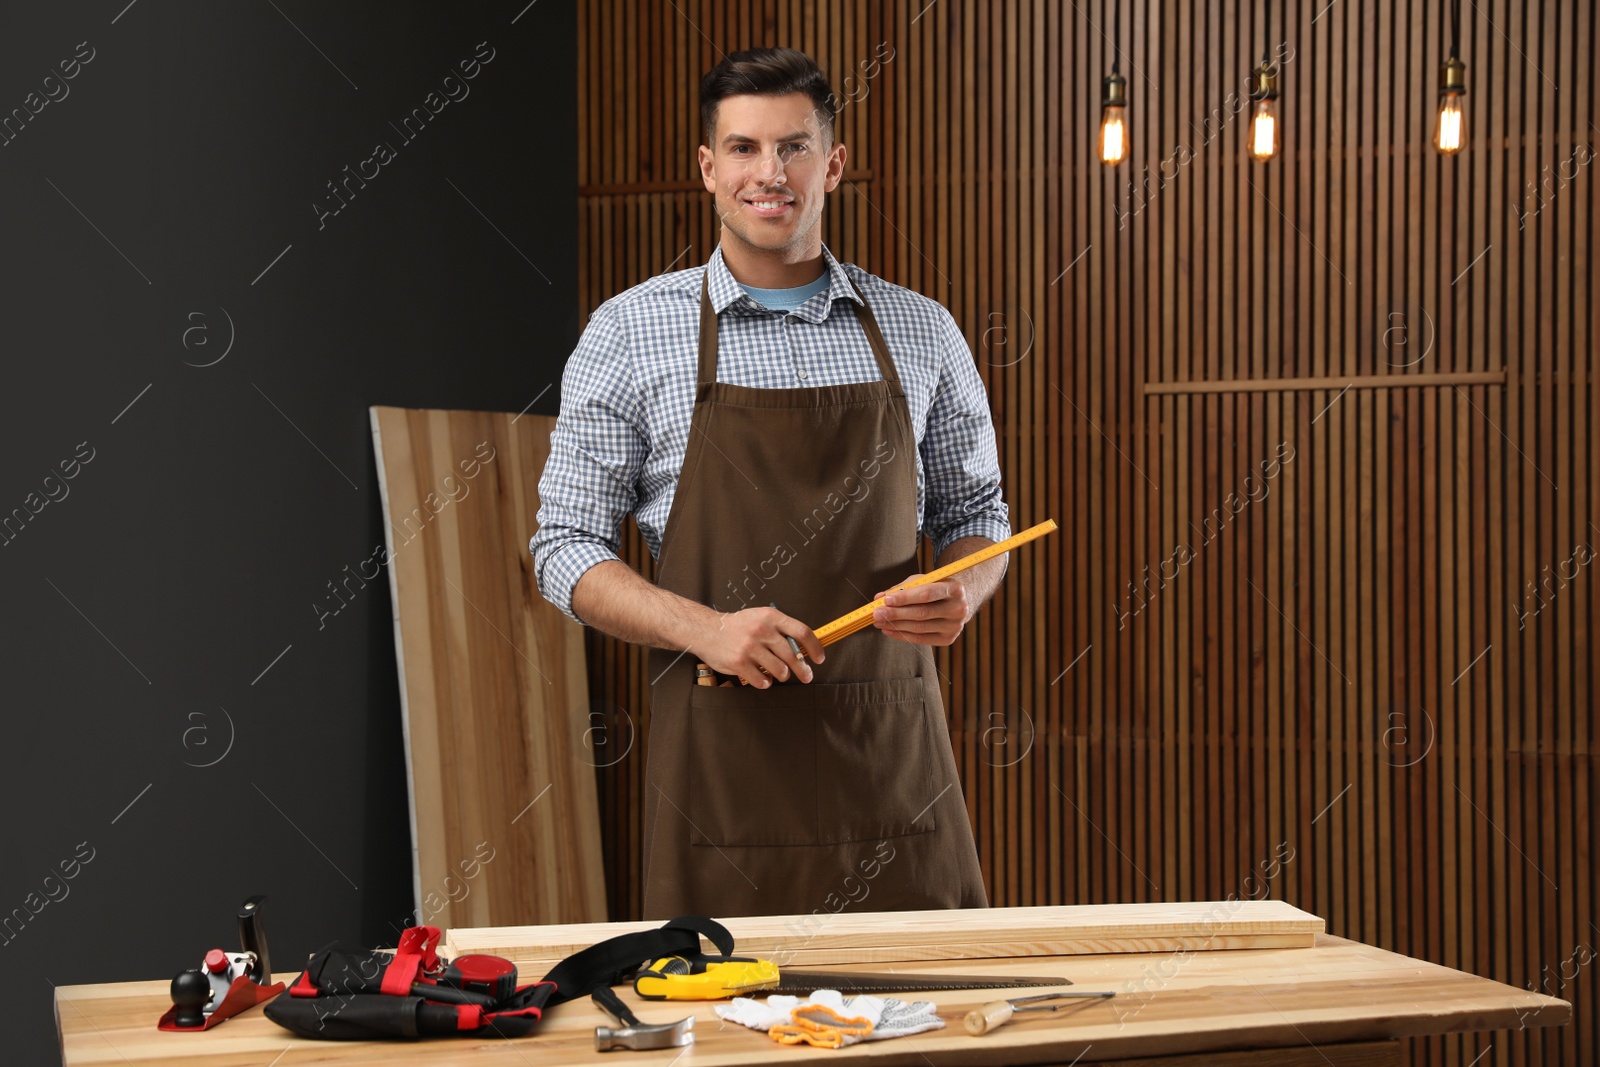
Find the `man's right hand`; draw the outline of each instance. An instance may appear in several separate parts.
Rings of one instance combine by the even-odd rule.
[[[808,660],[819,663],[826,657],[823,648],[810,627],[770,607],[754,607],[731,613],[720,613],[690,650],[711,668],[724,675],[736,676],[759,688],[787,680],[791,673],[803,683],[812,682],[813,673]],[[788,641],[789,636],[798,642],[804,655],[797,656]]]
[[[813,674],[806,658],[821,664],[825,654],[813,631],[803,623],[769,607],[755,607],[725,614],[655,586],[618,559],[595,565],[583,574],[573,589],[573,610],[585,623],[624,641],[693,654],[720,673],[744,678],[761,689],[793,676],[810,683]],[[786,638],[793,637],[801,646],[805,658],[795,655]]]

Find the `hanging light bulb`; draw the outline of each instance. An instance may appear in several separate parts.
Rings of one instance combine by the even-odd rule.
[[[1441,154],[1452,155],[1459,153],[1465,142],[1465,127],[1461,100],[1465,93],[1465,65],[1459,58],[1458,48],[1459,32],[1459,0],[1450,0],[1450,20],[1451,34],[1449,55],[1442,69],[1441,92],[1434,145]]]
[[[1277,151],[1279,140],[1277,69],[1264,57],[1262,63],[1253,71],[1254,85],[1249,96],[1255,103],[1250,126],[1249,152],[1253,158],[1260,162],[1269,161]]]
[[[1464,81],[1465,65],[1457,56],[1452,46],[1452,53],[1444,64],[1435,142],[1436,149],[1443,155],[1456,155],[1464,145],[1465,133],[1462,99],[1466,92]]]
[[[1126,80],[1118,74],[1116,58],[1120,36],[1118,31],[1121,0],[1111,0],[1111,37],[1112,62],[1109,75],[1103,81],[1103,106],[1098,149],[1101,162],[1112,167],[1122,164],[1128,153],[1128,136],[1126,124]]]
[[[1102,162],[1109,166],[1115,166],[1123,162],[1127,155],[1128,141],[1125,118],[1126,104],[1126,80],[1116,72],[1116,67],[1114,62],[1110,75],[1104,79],[1104,98],[1099,143],[1099,155]]]

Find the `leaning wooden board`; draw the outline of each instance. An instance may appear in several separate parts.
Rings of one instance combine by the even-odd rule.
[[[794,966],[1027,956],[1255,948],[1309,947],[1325,927],[1323,920],[1280,900],[1236,900],[1232,901],[997,908],[971,911],[939,910],[730,918],[722,920],[736,939],[736,953],[770,958]],[[451,929],[444,935],[445,954],[489,953],[513,959],[526,970],[542,973],[555,962],[601,938],[661,925],[647,921],[609,924],[486,929]]]
[[[968,1036],[960,1023],[966,1012],[995,998],[993,990],[931,993],[946,1028],[906,1038],[831,1051],[779,1047],[762,1034],[720,1022],[710,1004],[644,1003],[625,988],[619,992],[647,1023],[697,1016],[696,1043],[680,1063],[719,1067],[798,1060],[906,1065],[1141,1063],[1145,1057],[1167,1056],[1158,1067],[1399,1067],[1406,1049],[1395,1038],[1566,1024],[1572,1012],[1564,1001],[1325,934],[1311,948],[942,961],[898,968],[910,972],[1061,973],[1082,989],[1115,990],[1118,997],[1055,1016],[1022,1017],[983,1037]],[[668,1065],[682,1050],[627,1054],[593,1052],[593,1028],[605,1020],[586,998],[553,1008],[535,1034],[512,1042],[495,1038],[375,1043],[319,1042],[290,1036],[253,1009],[208,1033],[172,1034],[156,1031],[153,1023],[166,1004],[167,980],[112,985],[60,987],[55,996],[65,1065],[189,1064],[195,1067],[303,1067],[310,1064],[480,1064],[486,1067],[634,1062]]]
[[[582,629],[539,596],[526,544],[536,526],[536,486],[547,456],[554,419],[546,416],[374,407],[371,418],[386,521],[413,829],[416,921],[435,925],[576,922],[606,917],[593,754],[585,750],[589,709]]]

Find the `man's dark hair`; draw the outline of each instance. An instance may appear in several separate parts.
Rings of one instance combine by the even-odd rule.
[[[796,93],[806,94],[812,100],[819,125],[831,143],[837,103],[823,72],[811,57],[802,52],[787,48],[759,48],[730,53],[702,79],[700,97],[701,118],[706,145],[711,147],[719,105],[724,98],[741,95],[781,96]]]

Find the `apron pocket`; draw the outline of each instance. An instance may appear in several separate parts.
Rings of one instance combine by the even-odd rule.
[[[690,701],[689,751],[691,844],[721,846],[815,846],[932,832],[936,827],[932,770],[937,764],[921,678],[836,684],[782,685],[765,691],[744,687],[694,686]]]

